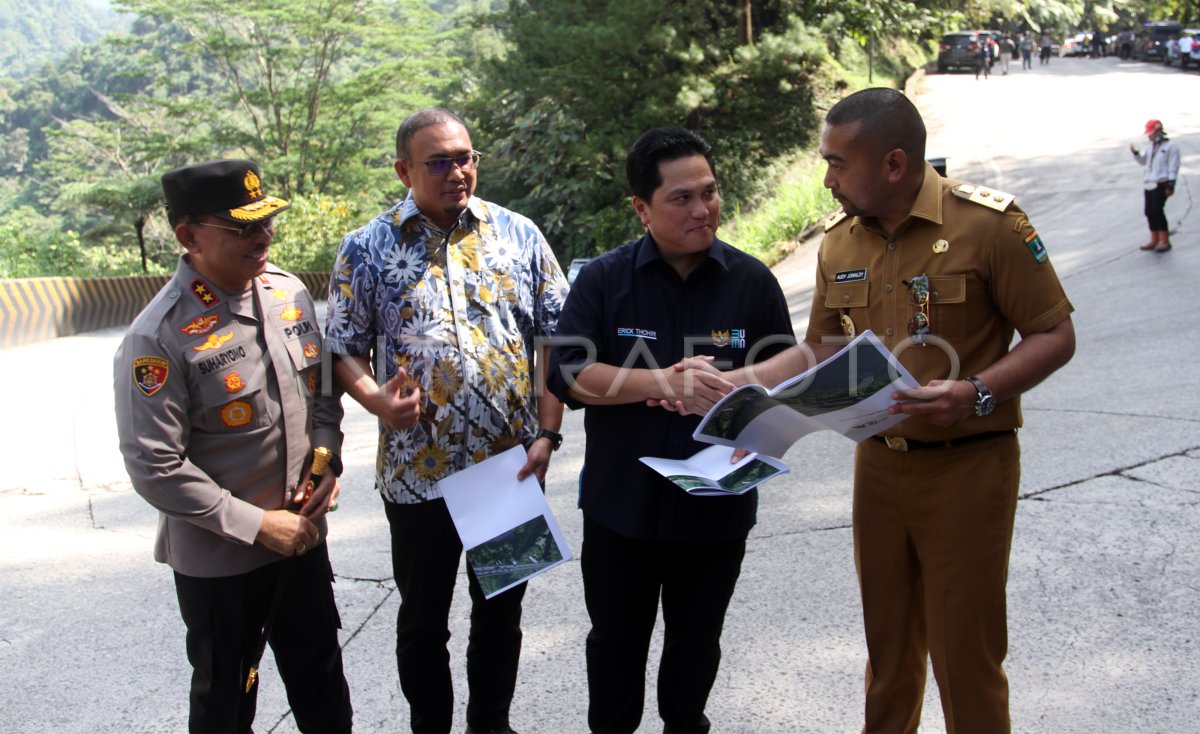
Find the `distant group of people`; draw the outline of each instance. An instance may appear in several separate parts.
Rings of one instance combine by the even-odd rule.
[[[982,78],[987,79],[998,61],[1002,75],[1008,75],[1010,58],[1014,60],[1020,58],[1022,62],[1022,70],[1032,69],[1032,59],[1035,42],[1034,35],[1028,31],[1015,37],[1005,34],[1001,35],[999,41],[986,34],[982,35],[977,54],[976,79]],[[1054,43],[1048,34],[1043,34],[1038,44],[1039,52],[1039,64],[1048,65]]]
[[[516,478],[542,478],[560,443],[564,403],[584,409],[585,460],[580,478],[583,602],[592,625],[586,639],[587,725],[592,732],[632,732],[642,723],[650,639],[660,607],[666,628],[656,695],[665,732],[708,732],[705,707],[721,662],[720,638],[757,510],[758,492],[718,499],[688,495],[637,460],[648,455],[682,460],[705,447],[691,438],[702,414],[738,384],[776,384],[835,352],[859,331],[871,328],[923,386],[894,393],[889,411],[909,419],[857,446],[852,537],[862,594],[867,656],[864,732],[913,731],[919,723],[930,657],[949,731],[1009,732],[1005,589],[1019,478],[1019,396],[1068,361],[1075,349],[1072,310],[1039,235],[1012,196],[941,177],[925,160],[926,130],[917,108],[900,91],[878,88],[852,94],[831,107],[820,134],[826,186],[841,206],[826,222],[807,335],[795,345],[786,298],[768,267],[717,238],[722,200],[711,144],[679,126],[651,129],[638,136],[625,159],[630,202],[644,234],[588,263],[571,290],[545,237],[529,218],[474,196],[481,162],[464,121],[443,108],[423,109],[406,118],[397,131],[395,172],[409,190],[402,200],[341,240],[331,277],[324,339],[303,282],[267,262],[276,219],[290,204],[267,193],[264,174],[252,160],[220,160],[175,169],[162,177],[169,219],[183,251],[174,277],[137,318],[117,353],[114,372],[119,443],[134,487],[162,515],[154,556],[172,567],[192,669],[189,728],[194,732],[249,732],[255,717],[259,658],[270,645],[301,732],[349,732],[353,724],[326,538],[340,492],[342,393],[347,393],[380,420],[375,479],[390,529],[391,563],[400,597],[396,628],[396,665],[413,732],[449,732],[454,724],[447,623],[462,549],[439,481],[516,445],[528,456]],[[487,599],[469,566],[466,732],[508,733],[520,654],[523,584]]]

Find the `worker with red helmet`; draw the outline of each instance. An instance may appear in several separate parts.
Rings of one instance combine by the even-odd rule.
[[[1151,239],[1139,249],[1144,251],[1165,252],[1170,251],[1169,230],[1165,209],[1166,199],[1173,195],[1180,168],[1180,153],[1178,147],[1167,137],[1162,122],[1156,119],[1150,119],[1143,130],[1150,144],[1141,148],[1131,144],[1130,149],[1138,163],[1144,165],[1143,186],[1145,194],[1145,212],[1151,232]]]

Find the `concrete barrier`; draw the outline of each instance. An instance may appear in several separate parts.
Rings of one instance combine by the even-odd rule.
[[[4,348],[128,324],[170,279],[168,275],[97,277],[50,277],[0,280],[0,348]],[[328,289],[329,273],[296,273],[317,300],[323,300]]]

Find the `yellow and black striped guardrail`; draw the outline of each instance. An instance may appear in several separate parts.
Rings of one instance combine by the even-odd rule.
[[[7,279],[0,280],[0,349],[131,323],[139,312],[170,279],[169,275],[112,277],[58,277]],[[329,273],[296,273],[317,300],[323,300],[328,288]]]

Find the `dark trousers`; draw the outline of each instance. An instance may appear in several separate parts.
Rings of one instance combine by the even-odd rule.
[[[384,503],[391,533],[393,571],[402,602],[397,617],[397,661],[401,688],[410,705],[410,723],[413,732],[449,733],[452,726],[454,701],[447,645],[450,635],[448,620],[462,547],[445,502],[439,499],[417,504]],[[509,710],[514,693],[522,638],[520,625],[525,584],[521,584],[487,600],[468,565],[468,591],[473,604],[466,657],[468,686],[467,724],[472,730],[487,731],[508,727]]]
[[[302,556],[286,559],[244,574],[228,577],[200,578],[174,573],[182,618],[187,628],[186,648],[193,671],[190,694],[189,731],[194,732],[250,732],[256,711],[257,683],[246,692],[247,674],[255,659],[276,590],[281,594],[268,640],[282,678],[297,727],[303,732],[350,732],[352,724],[352,711],[337,633],[341,625],[332,590],[332,574],[326,545],[322,543]]]
[[[616,533],[585,515],[581,561],[586,603],[592,626],[585,643],[589,692],[588,722],[592,732],[630,733],[637,729],[642,719],[648,650],[661,596],[665,633],[657,687],[659,712],[667,732],[708,732],[710,725],[704,711],[721,659],[720,639],[725,614],[739,576],[746,540],[716,543],[690,543],[632,539]]]
[[[1158,232],[1166,232],[1169,228],[1165,212],[1167,182],[1159,182],[1155,189],[1144,191],[1144,213],[1146,217],[1151,231]]]

